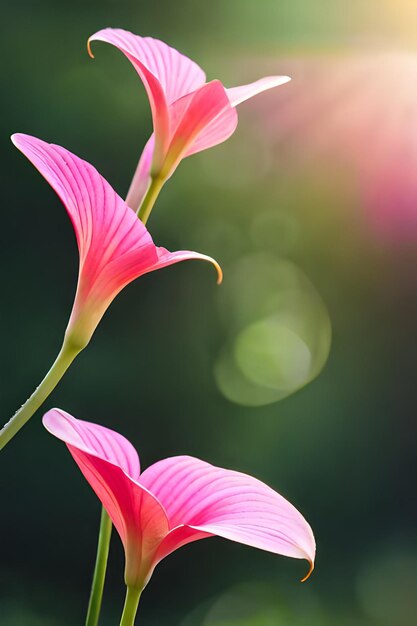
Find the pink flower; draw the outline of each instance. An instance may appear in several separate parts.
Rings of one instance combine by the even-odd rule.
[[[127,586],[139,589],[146,585],[156,565],[169,554],[187,543],[214,535],[278,554],[308,560],[312,572],[315,556],[315,542],[311,528],[301,514],[284,498],[259,480],[240,472],[223,469],[189,456],[172,457],[155,463],[141,474],[138,455],[132,445],[121,435],[104,427],[76,419],[60,409],[53,409],[44,416],[43,423],[49,432],[65,442],[76,463],[107,511],[122,540],[126,559],[125,578]]]
[[[152,179],[165,180],[170,177],[183,158],[223,142],[232,135],[237,125],[237,115],[235,107],[242,102],[263,91],[288,82],[289,78],[285,76],[266,77],[247,85],[226,89],[218,79],[207,83],[205,73],[197,64],[162,41],[148,37],[141,37],[121,29],[105,28],[91,36],[88,43],[88,49],[91,56],[91,41],[103,41],[116,46],[130,60],[143,82],[150,101],[154,131],[143,152],[127,200],[128,204],[136,210],[140,205]]]
[[[170,252],[164,248],[155,246],[149,233],[132,209],[118,195],[94,167],[60,146],[49,144],[37,138],[21,134],[14,134],[11,140],[40,172],[56,192],[67,210],[75,231],[80,257],[78,285],[67,334],[75,346],[84,347],[88,342],[105,311],[117,294],[130,282],[144,274],[187,259],[201,259],[209,261],[215,265],[220,283],[222,275],[219,265],[209,257],[195,252],[185,251]]]

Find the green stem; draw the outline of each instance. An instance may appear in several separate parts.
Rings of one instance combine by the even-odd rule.
[[[142,590],[134,587],[127,587],[125,602],[123,612],[120,623],[120,626],[134,626],[135,619],[140,598]]]
[[[109,548],[111,536],[112,524],[110,519],[103,507],[100,526],[95,568],[93,578],[86,620],[86,626],[97,626],[100,613],[108,559]],[[164,181],[160,179],[153,178],[151,183],[140,207],[137,212],[139,219],[145,224],[161,189]],[[131,207],[135,196],[136,190],[135,186],[136,180],[136,175],[135,173],[126,201]],[[139,603],[139,596],[136,602]],[[125,598],[127,603],[128,597]]]
[[[53,365],[43,380],[31,396],[5,425],[0,432],[0,450],[2,450],[5,446],[25,424],[43,403],[56,386],[81,349],[72,346],[64,341],[63,345]]]
[[[151,179],[151,182],[144,198],[137,212],[139,219],[145,224],[146,224],[152,209],[165,181],[164,179],[157,177]]]
[[[98,543],[96,560],[86,620],[86,626],[97,626],[100,613],[104,587],[109,549],[110,541],[112,530],[112,523],[106,511],[102,508]]]
[[[101,518],[95,568],[93,578],[87,614],[86,621],[86,626],[97,626],[100,613],[107,566],[108,555],[112,528],[112,523],[103,507]],[[158,178],[152,178],[151,183],[137,212],[139,218],[145,225],[149,216],[165,180]],[[139,171],[139,167],[132,181],[126,200],[129,205],[135,204],[135,199],[137,191],[137,182],[136,178]],[[129,610],[129,606],[133,606],[134,602],[131,598],[135,590],[131,590],[130,595],[128,587],[124,612],[122,617],[122,624],[129,624],[134,622],[125,622],[124,620],[129,619],[129,613],[125,614]],[[134,620],[140,596],[140,591],[136,603],[132,619]]]

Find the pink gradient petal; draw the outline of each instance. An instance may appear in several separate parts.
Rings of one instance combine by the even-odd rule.
[[[238,115],[233,107],[226,107],[221,113],[210,122],[207,125],[200,133],[186,151],[184,156],[190,156],[199,152],[215,146],[225,141],[235,132],[238,122]]]
[[[312,566],[315,556],[315,542],[311,528],[296,508],[275,491],[257,479],[242,473],[217,467],[193,457],[181,456],[160,461],[145,470],[140,478],[140,483],[155,495],[165,508],[171,527],[185,526],[196,531],[212,534],[231,540],[286,556],[308,560]],[[171,536],[164,541],[171,543],[167,548],[162,544],[159,553],[176,549]],[[199,539],[190,533],[188,541]],[[184,537],[179,534],[179,539],[184,545]]]
[[[58,409],[52,409],[43,417],[43,424],[49,432],[65,442],[76,463],[108,513],[121,538],[126,554],[126,583],[131,584],[145,584],[153,568],[154,556],[159,545],[168,532],[169,526],[166,515],[158,500],[141,485],[135,481],[137,467],[131,467],[135,472],[134,476],[124,470],[127,458],[131,461],[131,445],[125,445],[126,440],[117,433],[99,426],[78,420]],[[123,463],[118,463],[118,457]]]
[[[52,434],[67,444],[77,448],[81,451],[92,454],[119,467],[134,480],[138,480],[140,473],[140,462],[137,452],[130,442],[122,435],[106,427],[85,421],[76,419],[61,409],[52,409],[44,416],[43,423],[46,429]]]
[[[154,556],[154,567],[168,555],[182,547],[190,543],[203,539],[215,536],[215,534],[199,530],[190,526],[185,525],[181,525],[172,529],[161,542]]]
[[[182,158],[212,147],[228,139],[236,129],[238,120],[236,111],[224,96],[225,90],[217,80],[214,85],[210,83],[193,93],[180,99],[170,107],[171,125],[175,131],[168,149],[167,164],[163,169],[164,175],[167,179],[172,175]],[[138,164],[126,202],[133,208],[140,206],[151,180],[151,171],[155,138],[155,134],[152,134],[143,151]],[[207,109],[200,105],[202,100]],[[220,96],[216,100],[216,95]]]
[[[167,106],[205,83],[205,73],[196,63],[170,46],[159,40],[148,37],[142,37],[121,29],[114,29],[108,28],[99,31],[89,38],[89,47],[92,41],[99,41],[106,42],[115,46],[130,60],[143,82],[149,97],[152,113],[155,136],[155,149],[153,155],[153,164],[155,168],[159,169],[168,146],[170,131],[170,124]]]
[[[94,167],[60,146],[49,144],[32,136],[17,134],[12,137],[13,142],[41,173],[57,193],[64,205],[71,219],[76,235],[80,257],[80,270],[77,294],[77,304],[82,307],[82,302],[90,298],[104,300],[115,295],[114,290],[119,291],[136,276],[140,275],[146,268],[157,264],[157,253],[152,240],[146,228],[138,219],[136,215],[116,193]]]
[[[229,137],[237,125],[237,116],[230,104],[224,88],[220,81],[215,80],[202,86],[194,92],[176,101],[170,110],[173,131],[167,155],[162,169],[163,175],[170,175],[184,156],[193,152],[192,145],[200,138],[200,146],[197,151],[218,143]],[[207,138],[201,135],[207,131]]]
[[[130,59],[136,68],[135,62],[140,62],[160,83],[165,95],[168,104],[193,91],[205,83],[206,78],[203,70],[192,60],[160,40],[149,37],[142,37],[121,29],[106,28],[95,33],[89,38],[89,42],[96,41],[106,42],[115,46]]]
[[[27,135],[17,134],[12,137],[13,142],[41,173],[57,193],[65,206],[70,217],[76,234],[80,257],[79,279],[70,324],[71,328],[81,321],[86,334],[90,336],[114,297],[130,282],[144,274],[183,260],[194,259],[210,260],[219,271],[218,265],[212,258],[190,251],[171,252],[155,246],[149,233],[135,213],[116,193],[94,167],[63,148]]]
[[[162,247],[157,247],[158,259],[157,270],[179,262],[187,260],[200,260],[209,262],[213,265],[217,272],[217,284],[221,284],[223,277],[223,273],[221,267],[215,259],[207,255],[195,252],[183,251],[170,252]]]
[[[153,133],[146,144],[139,160],[138,165],[131,183],[129,191],[126,198],[126,202],[135,212],[140,207],[145,196],[151,181],[151,175],[150,177],[155,141],[155,136]]]
[[[137,477],[138,467],[134,466],[132,447],[120,435],[104,428],[78,420],[58,409],[53,409],[44,416],[43,423],[51,433],[66,443],[77,464],[108,512],[122,539],[126,556],[126,582],[140,586],[146,584],[156,564],[175,550],[188,543],[214,535],[275,553],[309,561],[311,574],[315,556],[315,541],[310,527],[304,518],[288,501],[262,482],[245,474],[216,467],[193,457],[184,456],[172,457],[154,464]]]
[[[268,76],[246,85],[226,89],[229,100],[232,106],[235,107],[241,103],[264,91],[284,84],[290,81],[292,79],[287,76]]]
[[[226,89],[218,80],[205,84],[205,73],[197,64],[160,40],[136,35],[124,30],[107,28],[96,33],[89,38],[88,51],[92,55],[90,45],[92,41],[103,41],[116,46],[132,63],[143,82],[149,97],[153,120],[154,133],[143,151],[127,200],[129,205],[136,210],[140,206],[152,177],[158,177],[166,180],[172,175],[182,158],[186,157],[219,144],[229,138],[235,130],[238,122],[234,108],[242,102],[265,90],[281,85],[289,81],[289,76],[269,76],[247,85]]]
[[[220,115],[213,119],[201,133],[186,152],[186,156],[189,156],[205,149],[207,149],[225,141],[233,134],[237,126],[238,120],[237,116],[234,112],[234,108],[239,104],[266,90],[282,85],[291,80],[288,76],[272,76],[270,77],[265,77],[249,84],[232,88],[225,89],[229,101],[232,108],[225,108]]]

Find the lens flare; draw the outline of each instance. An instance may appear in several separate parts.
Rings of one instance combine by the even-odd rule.
[[[377,242],[402,245],[417,242],[417,52],[412,51],[387,49],[360,53],[321,54],[314,57],[296,57],[287,59],[285,67],[293,76],[292,83],[278,94],[273,103],[268,99],[251,103],[253,126],[259,118],[263,119],[266,129],[259,137],[271,149],[270,175],[274,176],[276,171],[304,172],[321,172],[328,185],[334,175],[340,177],[357,198],[349,204],[352,220]],[[402,14],[396,3],[391,3],[397,16]],[[271,68],[278,61],[271,59]]]

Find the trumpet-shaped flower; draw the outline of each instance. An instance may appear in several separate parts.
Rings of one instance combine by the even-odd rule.
[[[164,248],[155,246],[147,229],[134,212],[112,188],[93,166],[61,147],[27,135],[15,134],[11,140],[40,172],[56,192],[65,206],[75,231],[80,258],[78,284],[67,335],[76,346],[85,347],[106,309],[118,293],[129,283],[141,275],[187,259],[201,259],[211,261],[218,270],[219,282],[221,278],[221,271],[217,263],[209,257],[195,252],[187,251],[170,252]]]
[[[285,83],[291,79],[285,76],[269,76],[250,84],[228,89],[217,79],[207,83],[205,73],[195,62],[160,40],[138,36],[121,29],[106,28],[89,37],[88,48],[91,57],[91,41],[102,41],[114,45],[130,60],[143,82],[150,101],[154,131],[143,152],[127,200],[128,204],[137,210],[152,180],[163,181],[170,177],[182,158],[219,144],[229,138],[236,128],[238,119],[235,107],[242,102],[263,91]]]
[[[132,445],[121,435],[104,427],[76,419],[60,409],[52,409],[43,418],[44,425],[50,433],[65,442],[76,463],[107,511],[122,540],[126,560],[125,579],[128,587],[142,589],[147,583],[156,565],[169,554],[187,543],[214,535],[282,555],[308,560],[312,572],[315,555],[315,542],[310,526],[296,508],[274,490],[258,480],[240,472],[223,469],[189,456],[176,456],[157,462],[141,473],[138,455]]]

